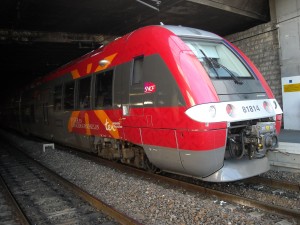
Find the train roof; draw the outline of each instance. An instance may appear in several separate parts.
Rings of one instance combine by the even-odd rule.
[[[217,40],[221,40],[221,37],[213,33],[199,29],[188,27],[179,26],[171,25],[150,25],[152,26],[143,27],[125,35],[111,42],[107,45],[103,46],[76,59],[60,67],[48,74],[35,80],[31,85],[37,85],[48,81],[58,77],[66,73],[70,73],[74,68],[75,65],[84,61],[90,58],[100,54],[104,52],[107,47],[112,48],[115,44],[119,45],[120,43],[124,44],[129,37],[137,31],[152,28],[152,29],[156,27],[165,29],[169,31],[177,36],[181,38],[201,38]]]
[[[220,40],[223,39],[219,36],[213,33],[199,29],[192,28],[188,27],[179,26],[169,25],[163,25],[161,26],[169,30],[178,36],[183,37],[192,37],[203,38],[218,39]]]

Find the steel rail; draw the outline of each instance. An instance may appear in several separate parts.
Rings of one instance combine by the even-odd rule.
[[[95,208],[101,211],[114,219],[121,224],[128,225],[135,225],[140,224],[140,223],[132,218],[128,217],[127,215],[119,211],[118,210],[102,201],[98,198],[87,192],[76,185],[70,182],[57,174],[43,165],[36,161],[36,163],[40,164],[49,174],[52,177],[67,188],[71,190],[73,192],[78,196],[79,196],[86,201]]]
[[[22,225],[29,225],[33,224],[31,222],[19,205],[17,201],[11,192],[9,188],[6,183],[1,174],[0,175],[0,186],[4,187],[2,189],[5,196],[7,200],[13,208],[13,210],[15,213],[18,219]]]
[[[252,199],[247,198],[240,196],[224,192],[219,191],[209,188],[204,187],[181,181],[170,178],[165,177],[161,180],[165,180],[169,183],[172,184],[177,185],[188,190],[193,191],[199,192],[215,196],[223,200],[243,205],[245,206],[257,208],[268,212],[273,213],[279,214],[285,216],[290,216],[299,220],[300,220],[300,212],[296,210],[292,209],[288,209],[283,207],[278,206],[269,204]]]
[[[81,156],[88,159],[94,158],[92,159],[106,166],[111,167],[115,169],[119,169],[120,171],[127,172],[129,171],[137,175],[152,179],[156,181],[167,183],[174,186],[178,187],[178,186],[192,192],[203,193],[208,195],[215,196],[223,200],[234,203],[249,207],[260,209],[267,212],[278,214],[284,216],[289,216],[294,218],[300,221],[300,211],[295,210],[286,208],[279,206],[273,205],[256,200],[220,191],[198,185],[193,184],[175,179],[164,176],[157,174],[150,173],[136,168],[131,167],[114,162],[103,159],[81,152],[76,152]]]
[[[300,192],[300,184],[292,183],[292,182],[276,180],[268,178],[260,177],[251,177],[253,178],[249,178],[243,181],[246,183],[250,183],[255,184],[259,183],[264,184],[271,187],[276,188],[280,188],[292,191]]]
[[[44,165],[23,151],[20,147],[16,146],[14,146],[16,150],[17,150],[29,159],[45,170],[49,176],[50,176],[62,185],[86,201],[92,206],[107,215],[114,219],[121,224],[126,225],[140,225],[141,223],[137,221],[118,210],[89,193],[84,190],[76,185],[72,183]]]
[[[208,195],[215,196],[223,200],[234,203],[249,207],[260,209],[267,212],[278,214],[284,216],[289,216],[294,218],[300,221],[300,212],[296,210],[292,209],[285,208],[280,206],[273,205],[252,199],[216,190],[198,185],[193,184],[175,179],[164,176],[158,174],[154,174],[149,172],[125,165],[97,157],[80,150],[76,149],[74,150],[80,157],[98,162],[105,166],[112,168],[117,169],[123,172],[127,172],[129,171],[137,175],[155,180],[156,181],[167,183],[176,187],[180,187],[192,192],[203,193]],[[63,151],[67,151],[69,152],[70,148],[66,150],[64,146],[61,146]]]

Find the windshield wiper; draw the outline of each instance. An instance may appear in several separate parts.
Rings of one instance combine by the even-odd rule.
[[[219,66],[223,68],[234,80],[236,84],[238,84],[242,85],[243,83],[243,81],[242,81],[231,71],[226,67],[218,62],[214,59],[212,58],[211,60],[212,62],[217,64]]]
[[[220,77],[214,65],[212,60],[210,60],[212,59],[207,57],[207,55],[202,51],[204,50],[199,49],[205,58],[210,64],[214,71],[217,76],[218,80]]]
[[[233,72],[228,69],[228,68],[221,64],[216,61],[215,59],[207,57],[207,56],[204,52],[203,50],[199,49],[205,58],[211,65],[218,78],[220,78],[220,77],[214,65],[215,62],[219,67],[220,67],[224,69],[233,79],[236,84],[240,84],[240,85],[244,83],[238,78],[238,77],[233,74]]]

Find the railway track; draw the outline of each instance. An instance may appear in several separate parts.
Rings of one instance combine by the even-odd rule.
[[[276,188],[292,191],[296,192],[300,192],[300,183],[293,183],[291,182],[278,180],[267,178],[257,176],[255,177],[249,178],[243,181],[246,183],[257,184],[259,183],[260,184],[266,185],[275,189]]]
[[[173,186],[170,188],[186,190],[184,192],[197,193],[203,193],[208,196],[214,196],[218,198],[220,202],[225,201],[253,208],[256,208],[275,215],[283,215],[284,218],[292,218],[293,221],[300,221],[300,213],[298,209],[291,209],[287,207],[283,207],[275,204],[270,204],[259,200],[261,199],[253,199],[240,196],[230,193],[225,193],[219,190],[215,185],[199,181],[195,183],[191,183],[190,178],[180,178],[180,176],[173,177],[168,177],[155,174],[147,173],[143,171],[105,160],[99,158],[88,154],[76,151],[71,150],[67,148],[67,152],[88,160],[88,161],[92,161],[111,168],[115,170],[123,171],[124,173],[132,175],[135,174],[143,179],[152,180],[153,183],[159,183],[162,185],[167,185]],[[249,186],[258,186],[262,184],[262,182],[267,186],[267,182],[270,187],[275,188],[279,188],[281,182],[277,181],[262,181],[260,177],[253,179],[249,179],[244,181],[231,183],[230,184],[234,185],[240,188],[240,190],[245,190],[244,184],[249,184]],[[296,192],[299,197],[299,192],[297,188],[297,184],[291,184],[289,188],[291,192]],[[219,184],[221,189],[229,184]],[[260,183],[254,179],[260,179]],[[281,184],[286,185],[286,182]],[[256,191],[261,191],[257,189]]]
[[[215,196],[224,201],[232,202],[238,204],[249,207],[255,208],[272,213],[279,214],[284,216],[288,216],[294,218],[300,222],[300,209],[293,209],[278,205],[274,204],[271,204],[261,200],[248,198],[235,194],[221,191],[227,184],[219,183],[220,187],[215,189],[215,184],[211,183],[204,182],[197,180],[172,174],[167,174],[162,175],[156,174],[151,173],[124,165],[117,163],[105,160],[83,152],[75,152],[81,157],[95,161],[112,168],[120,170],[124,172],[128,172],[152,179],[155,181],[159,181],[181,188],[194,192],[198,193],[202,193]],[[242,186],[239,188],[245,188],[240,184],[247,183],[251,184],[255,187],[261,187],[262,184],[272,188],[280,193],[280,190],[285,191],[291,191],[295,193],[300,198],[299,184],[283,181],[258,177],[249,178],[243,181],[228,183],[232,185],[238,186]],[[257,188],[259,192],[261,188]]]
[[[193,192],[216,196],[220,199],[238,204],[249,207],[257,208],[267,212],[279,214],[285,216],[289,216],[296,219],[300,221],[300,209],[292,209],[281,206],[276,205],[267,203],[266,202],[245,197],[230,193],[227,193],[223,191],[217,190],[213,187],[214,184],[203,182],[196,180],[196,184],[192,183],[190,178],[178,176],[170,174],[171,177],[154,174],[141,170],[117,163],[105,160],[83,152],[77,152],[75,153],[84,158],[95,161],[112,168],[120,170],[124,172],[130,172],[139,176],[147,177],[152,179],[156,181],[164,182]],[[269,179],[258,177],[254,177],[241,182],[249,183],[250,183],[256,186],[260,184],[264,184],[269,186],[273,188],[279,188],[282,190],[288,190],[295,191],[299,194],[299,184],[285,182],[283,181]],[[221,183],[220,190],[225,185]],[[236,185],[240,186],[239,184],[240,182],[235,182]],[[184,181],[187,179],[188,181]]]
[[[1,155],[0,160],[0,173],[8,187],[9,191],[15,200],[15,204],[23,213],[18,220],[23,224],[108,224],[112,225],[117,224],[139,224],[139,223],[105,203],[86,192],[39,163],[31,159],[26,155],[8,145],[2,144],[0,151]]]
[[[197,184],[194,184],[189,181],[188,182],[180,180],[177,176],[176,179],[171,178],[167,178],[168,182],[172,183],[188,190],[204,193],[216,196],[221,199],[225,201],[233,202],[244,206],[256,208],[267,212],[279,214],[285,216],[289,216],[296,219],[300,221],[300,213],[299,209],[293,209],[278,205],[266,202],[265,199],[258,199],[252,198],[251,193],[248,198],[236,193],[235,189],[232,190],[232,187],[238,187],[239,191],[244,193],[245,186],[243,185],[243,181],[233,183],[225,184],[209,184],[198,181],[194,182]],[[259,178],[252,178],[251,183],[256,187],[262,187],[259,183],[253,183],[255,179],[265,184],[269,182],[263,179]],[[276,187],[278,188],[280,182],[275,181],[269,183],[276,183]],[[281,186],[281,190],[285,190],[285,187]],[[253,191],[260,191],[260,188],[259,189]],[[245,183],[250,182],[250,181],[245,181]],[[276,191],[280,192],[279,190]]]
[[[23,211],[19,206],[19,205],[12,194],[11,193],[8,187],[3,179],[1,175],[0,176],[0,207],[1,211],[0,216],[0,220],[2,224],[18,225],[19,224],[25,225],[29,225],[30,223],[29,219],[26,216]]]

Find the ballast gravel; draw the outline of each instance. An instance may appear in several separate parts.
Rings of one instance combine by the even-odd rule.
[[[197,194],[161,183],[145,178],[122,172],[103,166],[65,151],[47,149],[43,151],[43,144],[28,140],[16,135],[0,132],[1,135],[9,138],[11,142],[15,143],[34,158],[42,163],[62,176],[108,204],[113,206],[117,209],[124,212],[129,216],[144,224],[164,225],[167,224],[189,225],[196,224],[225,224],[229,225],[234,224],[282,224],[286,225],[293,224],[297,224],[296,220],[268,213],[260,210],[226,202],[221,199],[203,194]]]
[[[265,173],[260,175],[260,176],[271,179],[275,179],[284,181],[299,184],[300,186],[300,173],[294,173],[283,171],[278,171],[272,170]]]

